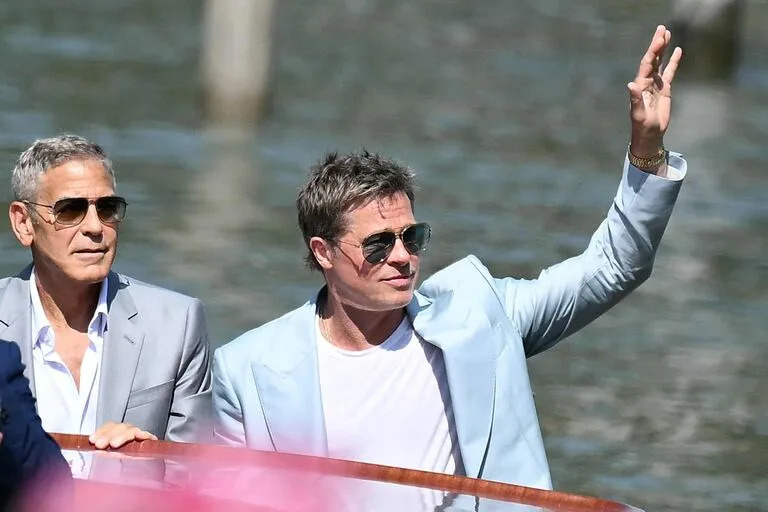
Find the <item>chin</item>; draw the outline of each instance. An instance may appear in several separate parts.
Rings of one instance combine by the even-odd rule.
[[[104,268],[92,268],[82,269],[77,272],[71,273],[67,276],[74,281],[84,284],[94,284],[101,283],[108,275],[110,271],[110,267],[106,267]]]
[[[382,301],[383,309],[388,310],[400,309],[408,305],[411,301],[413,297],[413,290],[406,290],[408,291],[403,291],[392,294],[386,297],[382,297]]]

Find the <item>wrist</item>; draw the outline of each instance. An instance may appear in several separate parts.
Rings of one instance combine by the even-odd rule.
[[[629,148],[630,154],[639,158],[652,158],[656,156],[664,150],[663,138],[652,138],[632,137],[630,141]]]

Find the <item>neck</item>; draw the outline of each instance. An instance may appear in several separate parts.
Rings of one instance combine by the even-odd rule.
[[[386,340],[396,329],[405,315],[405,308],[400,308],[389,311],[367,311],[358,309],[340,302],[329,294],[320,308],[320,314],[321,330],[328,341],[335,346],[347,350],[364,350],[380,344]]]
[[[46,274],[45,272],[40,272],[36,267],[35,272],[37,289],[45,315],[53,327],[66,326],[81,332],[87,332],[88,325],[97,306],[101,283],[91,284],[64,282]]]

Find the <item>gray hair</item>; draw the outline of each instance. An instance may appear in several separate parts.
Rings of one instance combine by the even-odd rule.
[[[329,153],[326,157],[311,168],[309,178],[300,190],[297,199],[298,221],[308,252],[305,261],[309,269],[322,270],[310,248],[309,242],[312,237],[320,237],[335,245],[340,237],[348,229],[345,213],[372,200],[388,198],[398,193],[404,193],[409,199],[413,208],[414,200],[414,172],[407,167],[377,154],[363,150],[358,153],[352,153],[340,156],[336,153]]]
[[[40,177],[50,169],[74,160],[95,160],[101,163],[115,187],[115,179],[111,161],[100,146],[80,136],[67,134],[50,138],[37,140],[19,156],[12,173],[12,188],[16,201],[35,201]]]

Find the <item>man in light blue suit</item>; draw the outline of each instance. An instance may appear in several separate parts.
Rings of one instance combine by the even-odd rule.
[[[332,154],[314,168],[297,201],[300,226],[309,251],[308,263],[323,273],[327,285],[305,305],[234,340],[215,352],[213,387],[216,437],[222,442],[260,449],[325,456],[469,476],[549,489],[551,481],[527,371],[526,358],[549,348],[608,310],[647,278],[686,171],[685,160],[663,148],[663,137],[669,124],[672,81],[682,53],[676,48],[663,71],[659,65],[671,33],[659,26],[633,80],[629,85],[631,128],[630,146],[618,192],[607,216],[582,254],[543,271],[536,280],[495,279],[477,258],[471,255],[434,274],[415,291],[421,253],[429,243],[430,226],[415,221],[413,213],[413,175],[408,169],[388,159],[366,152],[341,156]]]

